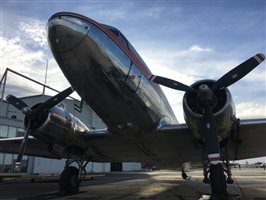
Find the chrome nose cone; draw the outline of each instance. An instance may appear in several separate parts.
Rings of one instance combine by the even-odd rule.
[[[68,16],[55,15],[49,19],[47,26],[47,32],[49,45],[51,49],[53,52],[62,53],[71,50],[79,45],[83,40],[86,36],[90,28],[89,24],[84,20],[80,19],[76,17]]]

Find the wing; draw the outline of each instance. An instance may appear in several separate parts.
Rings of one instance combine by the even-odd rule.
[[[175,167],[179,164],[184,162],[193,160],[200,163],[201,161],[201,148],[195,141],[186,124],[178,124],[180,125],[166,126],[161,129],[137,135],[132,135],[122,136],[118,134],[113,134],[109,133],[105,134],[99,134],[99,137],[94,137],[92,133],[87,134],[88,152],[90,152],[91,158],[99,162],[104,162],[108,161],[117,162],[139,162],[147,164],[151,164],[167,168]]]
[[[266,156],[266,119],[251,119],[249,120],[241,120],[240,123],[239,131],[235,138],[237,141],[238,145],[232,144],[229,146],[232,157],[231,158],[235,160],[245,159]]]
[[[168,162],[170,162],[171,158],[182,161],[191,161],[197,164],[202,155],[201,153],[202,149],[191,134],[187,125],[183,124],[184,125],[171,126],[165,127],[149,135],[148,139],[145,143],[152,147],[157,154],[161,157],[168,158]],[[230,141],[228,145],[228,153],[229,159],[233,160],[237,160],[253,158],[266,156],[266,119],[250,119],[248,120],[241,120],[239,126],[238,130],[235,132],[234,137]],[[154,143],[149,144],[150,140]],[[181,153],[176,153],[175,151],[179,151]]]
[[[25,155],[42,157],[49,158],[59,159],[63,157],[62,153],[58,153],[60,152],[59,150],[51,149],[51,147],[47,144],[38,139],[37,139],[33,137],[29,137],[28,144],[27,142],[27,147],[25,151]],[[18,154],[20,145],[23,139],[23,137],[18,137],[14,138],[1,138],[0,141],[0,152],[7,153],[11,153]]]
[[[111,161],[124,162],[136,162],[149,163],[167,168],[176,167],[178,164],[190,161],[194,164],[200,164],[202,156],[202,147],[195,139],[186,124],[182,124],[178,125],[161,127],[161,129],[153,131],[149,133],[142,134],[138,137],[132,137],[128,136],[128,138],[113,134],[99,134],[99,138],[92,135],[88,139],[88,145],[90,153],[94,159],[100,162]],[[228,147],[228,155],[231,160],[252,158],[257,157],[266,156],[266,119],[261,119],[257,120],[241,120],[238,137],[230,141]]]

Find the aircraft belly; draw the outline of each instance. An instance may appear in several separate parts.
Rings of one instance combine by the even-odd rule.
[[[133,92],[125,85],[125,80],[130,66],[125,66],[131,63],[130,59],[123,53],[121,49],[117,47],[117,49],[109,45],[116,45],[107,35],[100,35],[100,31],[96,37],[93,33],[93,29],[91,29],[91,35],[87,37],[75,48],[66,52],[57,55],[57,60],[64,74],[78,94],[85,100],[106,124],[109,129],[128,132],[148,131],[154,128],[156,122],[158,122],[162,116],[160,112],[158,112],[160,106],[147,106],[147,102],[143,101],[142,96],[141,96],[144,92],[137,91]],[[105,37],[100,40],[97,41],[97,37],[103,37]],[[114,51],[110,53],[109,48],[115,49]],[[148,105],[154,105],[154,102],[149,102]],[[153,99],[149,99],[149,101],[153,101]]]

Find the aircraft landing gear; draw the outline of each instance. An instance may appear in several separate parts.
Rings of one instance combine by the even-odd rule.
[[[61,191],[65,193],[75,193],[79,191],[80,180],[79,177],[79,171],[76,167],[72,166],[68,167],[66,167],[61,174],[59,181],[60,192]]]
[[[232,175],[230,167],[229,162],[228,160],[221,162],[217,164],[209,164],[208,160],[204,160],[206,161],[203,161],[203,173],[204,177],[203,182],[207,184],[209,184],[210,183],[212,195],[211,196],[215,199],[222,199],[229,196],[228,195],[226,188],[227,188],[227,183],[230,184],[232,184],[234,182],[232,178]]]
[[[83,161],[69,160],[67,160],[63,171],[60,176],[59,183],[59,191],[65,194],[69,194],[76,193],[79,191],[79,187],[82,179],[86,175],[86,171],[85,169],[89,161],[85,162],[85,165]],[[77,163],[78,167],[78,168],[74,166],[69,166],[73,163]]]

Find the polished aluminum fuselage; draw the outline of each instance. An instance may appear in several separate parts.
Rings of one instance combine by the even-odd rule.
[[[73,88],[77,91],[80,96],[99,116],[106,124],[108,128],[113,132],[122,133],[144,133],[155,129],[165,124],[177,124],[176,118],[159,86],[153,83],[149,79],[151,73],[145,64],[139,60],[135,54],[131,51],[109,30],[104,26],[88,18],[78,15],[70,13],[58,13],[51,17],[48,24],[48,36],[50,47],[57,62],[61,69]]]

